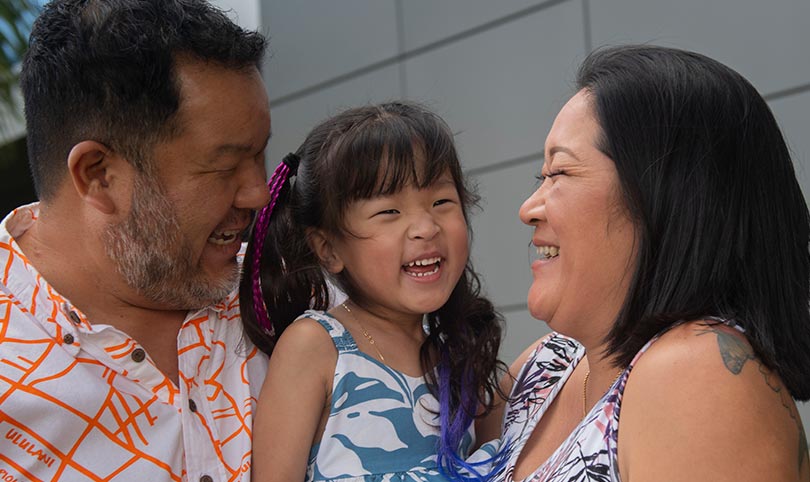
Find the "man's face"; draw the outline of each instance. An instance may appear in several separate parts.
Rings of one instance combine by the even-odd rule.
[[[233,70],[212,64],[185,60],[177,63],[177,74],[180,85],[181,99],[178,114],[179,134],[154,146],[148,171],[134,175],[132,201],[127,219],[120,223],[109,226],[105,234],[105,245],[107,253],[128,285],[141,296],[163,309],[192,309],[206,306],[224,297],[238,285],[239,273],[236,257],[240,247],[242,235],[250,224],[252,211],[265,206],[269,197],[265,182],[264,151],[270,134],[270,115],[264,86],[256,69]]]
[[[185,309],[205,306],[227,295],[238,282],[239,272],[235,264],[222,272],[220,276],[206,277],[191,257],[191,241],[183,232],[176,211],[157,182],[146,175],[139,173],[134,183],[134,193],[130,213],[124,222],[109,226],[105,234],[105,244],[108,254],[129,286],[150,301],[162,305]]]

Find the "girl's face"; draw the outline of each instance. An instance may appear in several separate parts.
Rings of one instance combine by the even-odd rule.
[[[532,262],[533,282],[528,294],[528,307],[534,317],[547,322],[552,329],[572,336],[582,342],[599,341],[606,335],[626,297],[635,258],[635,226],[629,217],[622,201],[619,180],[614,162],[596,147],[601,130],[593,112],[588,94],[582,91],[569,100],[558,115],[546,140],[542,185],[520,207],[520,217],[523,222],[534,227],[532,242],[538,249],[539,260]]]
[[[396,194],[355,201],[349,205],[345,214],[345,227],[349,234],[331,239],[333,262],[326,257],[326,265],[332,273],[344,272],[365,300],[364,307],[378,315],[391,319],[421,318],[422,314],[437,310],[447,301],[465,268],[469,255],[467,226],[458,192],[450,174],[446,172],[428,187],[419,190],[410,183]]]

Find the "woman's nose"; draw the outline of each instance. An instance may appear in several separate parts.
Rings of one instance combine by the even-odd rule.
[[[534,226],[540,222],[545,220],[545,197],[542,186],[537,189],[524,201],[519,210],[519,217],[524,224]]]

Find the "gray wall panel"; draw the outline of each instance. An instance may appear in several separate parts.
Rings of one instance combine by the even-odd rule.
[[[285,1],[263,2],[262,6],[263,30],[270,35],[269,56],[266,69],[270,96],[272,100],[387,58],[394,57],[398,51],[394,0],[342,0],[338,2],[327,1],[289,2]]]
[[[546,0],[504,0],[496,2],[489,0],[443,0],[439,2],[432,0],[402,0],[402,14],[404,29],[404,46],[406,51],[429,44],[459,33],[496,20],[535,5],[546,3]]]
[[[551,331],[544,322],[535,319],[529,314],[528,310],[516,310],[503,313],[504,317],[507,321],[506,336],[503,341],[500,353],[503,361],[509,365],[528,347]]]
[[[479,167],[542,151],[543,140],[555,114],[571,92],[569,85],[576,65],[582,59],[584,50],[581,3],[567,2],[457,43],[408,60],[405,65],[408,97],[427,102],[437,110],[459,134],[457,139],[467,167]]]
[[[509,168],[473,177],[478,184],[482,200],[483,211],[475,215],[472,220],[473,233],[474,237],[472,255],[477,271],[482,274],[482,281],[490,298],[497,306],[525,305],[527,292],[532,278],[529,265],[529,245],[531,238],[532,229],[520,222],[518,211],[522,203],[536,188],[535,175],[539,173],[542,161],[539,159]]]
[[[350,82],[341,83],[332,87],[278,106],[271,105],[273,137],[269,145],[268,163],[270,172],[287,152],[295,150],[303,141],[306,135],[318,122],[347,108],[365,104],[399,98],[399,82],[398,69],[393,66],[358,77]]]
[[[810,130],[810,91],[804,93],[772,101],[769,104],[782,129],[784,135],[791,150],[796,171],[806,199],[810,199],[810,138],[808,134]]]
[[[729,65],[745,76],[764,94],[810,82],[810,7],[808,0],[776,0],[765,2],[754,0],[721,1],[715,0],[683,0],[675,2],[640,0],[596,0],[590,2],[593,45],[633,42],[647,42],[696,50]]]

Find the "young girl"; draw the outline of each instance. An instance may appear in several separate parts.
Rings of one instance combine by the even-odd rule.
[[[465,185],[450,131],[441,118],[411,103],[391,103],[345,111],[315,127],[295,154],[289,154],[270,179],[271,203],[259,214],[246,257],[241,300],[245,329],[257,347],[273,355],[260,398],[254,428],[253,471],[259,481],[384,481],[485,480],[488,465],[499,460],[497,456],[478,463],[463,460],[474,443],[471,432],[473,417],[489,412],[500,393],[497,382],[501,364],[497,359],[501,336],[500,320],[491,303],[479,294],[479,282],[469,261],[467,210],[477,199]],[[349,297],[340,303],[330,282]]]

